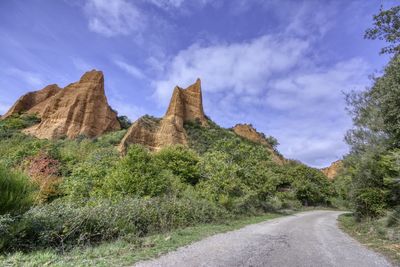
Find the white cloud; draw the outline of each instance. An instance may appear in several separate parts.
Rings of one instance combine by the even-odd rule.
[[[284,38],[280,35],[265,35],[247,42],[203,46],[195,44],[179,52],[161,69],[165,71],[162,78],[153,82],[155,89],[155,96],[162,105],[167,104],[175,84],[183,86],[189,85],[198,77],[202,78],[206,113],[223,125],[230,126],[238,122],[250,122],[261,130],[278,138],[281,144],[279,148],[284,155],[290,158],[299,159],[312,166],[321,167],[341,157],[348,150],[343,140],[344,132],[352,125],[344,110],[345,105],[342,92],[354,89],[362,89],[369,83],[368,76],[371,67],[362,58],[356,58],[330,63],[312,55],[315,50],[315,44],[299,37]]]
[[[144,79],[145,77],[145,76],[141,70],[137,67],[131,64],[129,64],[121,60],[115,59],[113,62],[120,68],[132,76],[139,79]]]
[[[316,108],[324,102],[332,102],[334,101],[341,102],[343,97],[342,92],[351,89],[362,88],[368,81],[367,76],[370,68],[364,60],[360,58],[354,58],[321,68],[317,68],[312,66],[306,69],[300,69],[295,72],[289,73],[280,78],[272,80],[268,85],[269,89],[266,95],[266,104],[270,107],[282,110],[291,110],[295,108],[304,108],[309,109],[311,104]]]
[[[33,87],[43,86],[44,85],[44,81],[42,77],[38,74],[33,72],[22,70],[18,68],[13,67],[6,70],[6,74],[13,76],[22,80],[29,85]]]
[[[141,32],[144,28],[146,19],[142,12],[135,6],[132,3],[125,0],[88,0],[84,8],[86,14],[89,20],[89,28],[91,31],[96,32],[108,37],[119,35],[127,35],[134,32]]]
[[[181,7],[185,0],[150,0],[148,1],[160,8],[164,9],[177,8]]]
[[[168,99],[173,88],[176,83],[184,85],[192,83],[197,77],[201,77],[203,82],[205,91],[214,92],[220,92],[229,89],[231,93],[256,95],[262,91],[267,80],[274,74],[287,71],[296,65],[308,47],[308,42],[306,41],[294,38],[283,38],[276,36],[269,36],[265,35],[247,42],[228,44],[221,44],[210,46],[203,46],[195,44],[177,54],[167,66],[168,71],[165,78],[155,82],[154,84],[156,88],[155,95],[164,105]]]

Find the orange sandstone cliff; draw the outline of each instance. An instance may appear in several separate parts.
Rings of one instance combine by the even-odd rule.
[[[271,152],[272,158],[276,163],[280,164],[284,164],[285,160],[282,156],[278,154],[268,142],[266,138],[265,139],[265,135],[259,132],[250,124],[236,124],[232,129],[236,134],[240,136],[253,142],[258,143],[264,145],[269,152]]]
[[[109,106],[105,95],[104,86],[104,77],[101,71],[93,70],[84,74],[78,82],[73,83],[62,89],[55,85],[50,85],[39,91],[29,93],[19,99],[7,113],[1,119],[5,118],[15,113],[25,112],[31,114],[36,114],[42,119],[40,123],[24,130],[25,133],[41,138],[53,139],[62,137],[75,138],[80,135],[91,137],[95,137],[107,132],[120,129],[120,125],[117,118],[117,114]]]
[[[42,89],[34,92],[30,92],[20,97],[15,103],[8,111],[8,112],[1,117],[1,119],[4,119],[14,114],[22,113],[25,112],[29,112],[34,107],[45,101],[56,94],[62,89],[55,84],[51,84],[53,85],[49,85]]]
[[[187,145],[188,142],[186,132],[184,128],[184,122],[189,121],[198,120],[203,126],[207,126],[207,119],[204,113],[202,101],[201,82],[198,78],[194,84],[185,89],[176,86],[173,92],[169,106],[165,115],[158,123],[145,116],[140,118],[131,126],[121,142],[119,148],[122,153],[125,153],[129,144],[141,144],[153,150],[157,150],[166,146],[178,144]]]
[[[328,179],[333,180],[340,170],[341,169],[343,168],[343,164],[342,160],[338,160],[334,162],[328,167],[320,169],[328,178]]]

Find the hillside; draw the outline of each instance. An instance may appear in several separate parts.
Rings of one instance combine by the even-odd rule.
[[[331,184],[320,171],[294,161],[284,159],[265,135],[246,124],[238,132],[238,126],[231,129],[222,128],[205,115],[202,105],[202,96],[200,80],[186,89],[175,87],[168,110],[162,119],[145,115],[132,124],[129,129],[119,130],[120,123],[116,115],[108,105],[104,93],[104,80],[101,72],[88,72],[79,81],[64,88],[49,87],[20,98],[0,122],[0,181],[5,186],[1,194],[0,237],[0,251],[6,252],[43,250],[68,251],[78,246],[89,246],[131,236],[134,242],[145,236],[178,228],[285,209],[298,209],[305,205],[329,205],[334,193]],[[249,130],[252,135],[242,134]],[[48,88],[57,89],[48,93]]]

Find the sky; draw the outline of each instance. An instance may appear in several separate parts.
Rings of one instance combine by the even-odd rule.
[[[109,104],[121,115],[126,115],[133,121],[145,114],[161,117],[165,112],[174,87],[178,85],[184,88],[195,82],[196,78],[201,78],[205,113],[214,121],[224,127],[231,127],[238,123],[251,123],[257,130],[276,137],[280,144],[277,149],[287,158],[299,160],[313,167],[324,167],[348,153],[348,147],[344,141],[344,135],[351,126],[351,119],[346,112],[344,97],[346,92],[363,90],[371,84],[370,75],[380,75],[389,58],[378,54],[384,44],[380,41],[365,40],[363,36],[366,29],[372,25],[372,16],[378,13],[381,5],[385,8],[393,6],[397,1],[370,0],[364,1],[338,0],[334,1],[292,0],[84,0],[1,0],[0,7],[0,114],[4,114],[21,95],[55,83],[63,87],[78,80],[83,73],[93,69],[102,70],[105,76],[105,88]]]

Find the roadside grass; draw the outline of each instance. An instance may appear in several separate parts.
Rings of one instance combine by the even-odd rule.
[[[400,266],[400,243],[398,239],[393,236],[400,233],[400,228],[391,229],[385,226],[385,218],[378,220],[368,220],[360,222],[357,222],[352,214],[348,213],[340,215],[338,220],[340,228],[363,244],[372,249],[388,257],[394,263]]]
[[[241,228],[247,225],[258,223],[279,217],[292,214],[292,210],[279,213],[268,213],[261,215],[233,219],[222,223],[210,224],[206,224],[175,230],[171,232],[140,238],[133,236],[91,247],[78,247],[68,252],[62,254],[54,250],[44,250],[27,253],[18,252],[6,255],[0,255],[0,266],[85,266],[128,266],[142,260],[150,259],[215,234],[229,231]]]

